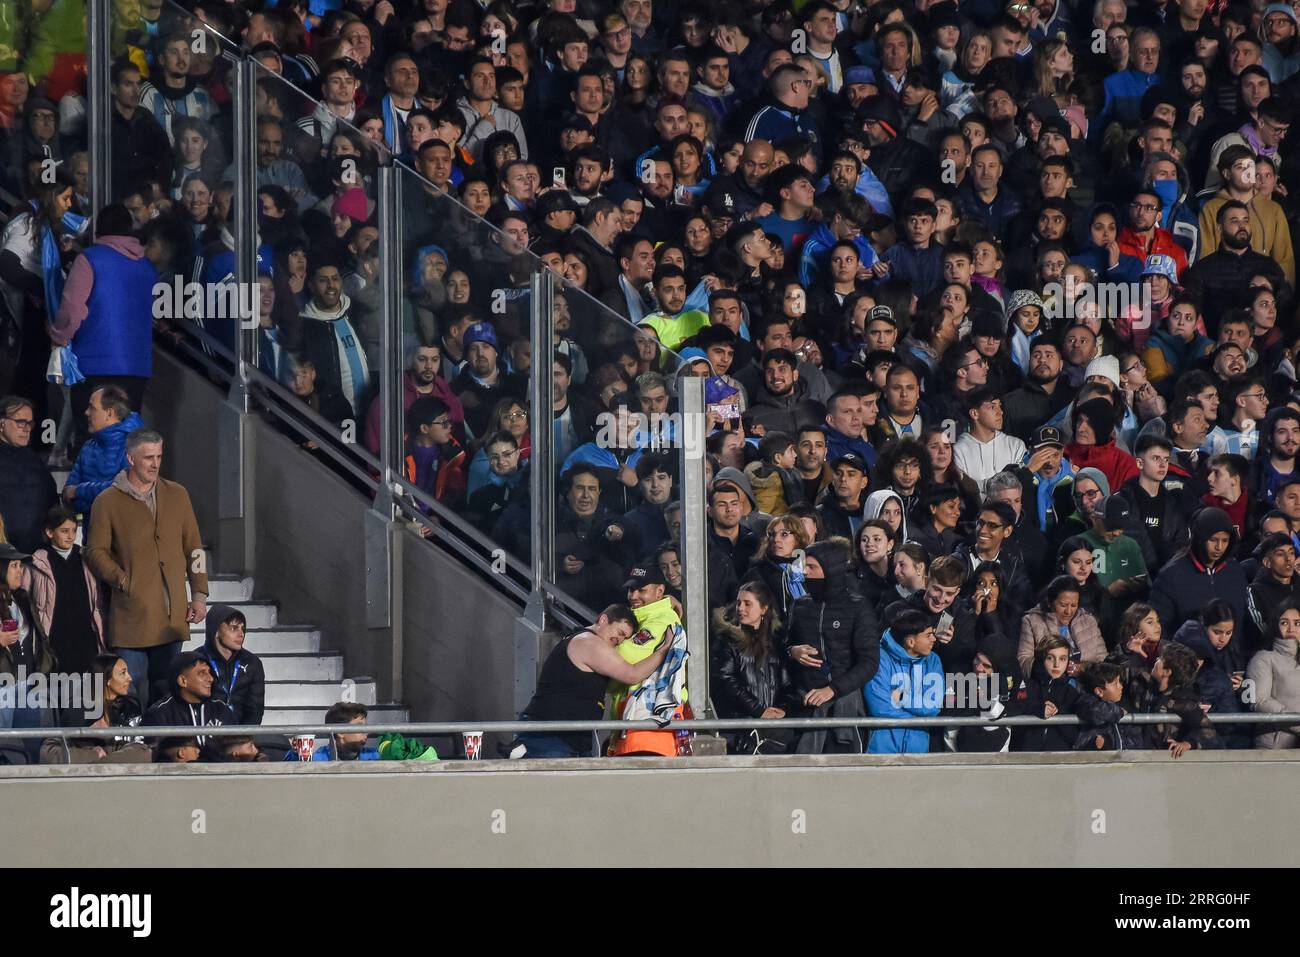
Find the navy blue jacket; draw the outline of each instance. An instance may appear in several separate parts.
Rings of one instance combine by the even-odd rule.
[[[29,554],[45,544],[42,531],[46,513],[58,500],[55,483],[48,469],[38,456],[30,449],[0,443],[0,513],[10,542],[20,550]]]

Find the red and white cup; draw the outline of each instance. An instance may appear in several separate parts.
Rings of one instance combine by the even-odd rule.
[[[291,737],[290,742],[292,748],[301,762],[309,762],[313,760],[313,755],[315,744],[315,734],[299,734]]]
[[[465,755],[468,760],[479,760],[481,756],[482,744],[484,732],[480,731],[464,731],[462,735]]]

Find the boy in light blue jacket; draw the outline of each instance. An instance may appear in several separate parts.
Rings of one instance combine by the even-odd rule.
[[[939,715],[945,696],[945,675],[939,657],[932,651],[937,640],[935,630],[927,616],[916,610],[910,609],[899,613],[881,639],[879,668],[864,689],[868,711],[872,717],[918,717]],[[872,730],[867,753],[925,753],[929,751],[930,735],[929,730],[917,728],[888,728]]]

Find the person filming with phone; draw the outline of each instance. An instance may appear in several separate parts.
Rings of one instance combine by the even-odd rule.
[[[884,612],[885,620],[891,620],[908,607],[925,613],[933,624],[935,635],[934,653],[938,654],[946,672],[960,672],[966,670],[976,650],[977,634],[975,615],[964,601],[958,599],[966,577],[966,569],[961,559],[954,556],[940,556],[931,563],[926,587],[905,600],[892,603]]]

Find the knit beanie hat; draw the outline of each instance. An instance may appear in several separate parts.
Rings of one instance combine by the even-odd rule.
[[[1081,416],[1086,417],[1096,435],[1096,445],[1103,445],[1112,440],[1116,417],[1113,405],[1106,399],[1097,397],[1074,407],[1072,419],[1077,440],[1078,421]]]

